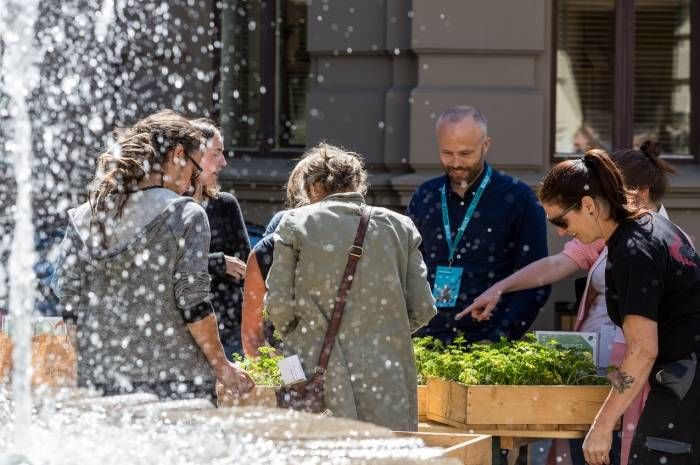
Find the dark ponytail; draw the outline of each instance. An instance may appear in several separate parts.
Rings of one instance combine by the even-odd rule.
[[[667,162],[660,158],[661,145],[655,141],[647,140],[642,145],[639,150],[631,149],[620,150],[612,154],[611,158],[621,170],[627,187],[633,189],[648,187],[650,200],[655,203],[659,203],[664,196],[668,188],[668,175],[676,174],[676,170]]]
[[[606,152],[601,149],[589,149],[581,159],[563,161],[552,168],[543,181],[539,193],[539,198],[544,203],[555,203],[564,208],[578,204],[577,209],[581,208],[580,202],[582,197],[589,196],[597,200],[604,200],[609,206],[611,219],[619,223],[631,219],[639,217],[644,211],[628,203],[627,199],[629,194],[623,182],[622,174]]]

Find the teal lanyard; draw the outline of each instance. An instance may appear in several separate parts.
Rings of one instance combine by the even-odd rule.
[[[451,230],[448,212],[447,203],[446,183],[441,189],[441,198],[442,214],[446,239],[449,251],[449,266],[451,266],[456,249],[471,219],[483,193],[490,180],[492,172],[491,167],[487,165],[487,169],[484,177],[470,204],[462,222],[453,241],[451,239]]]

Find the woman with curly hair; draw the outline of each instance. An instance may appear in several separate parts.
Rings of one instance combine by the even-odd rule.
[[[210,279],[206,266],[210,234],[205,211],[191,198],[182,196],[201,172],[202,140],[200,132],[181,116],[166,109],[145,118],[132,127],[116,131],[112,147],[99,158],[97,177],[89,189],[89,201],[68,212],[69,223],[51,284],[63,307],[63,317],[69,324],[78,350],[78,385],[101,391],[105,395],[139,392],[153,393],[164,399],[213,398],[217,378],[233,393],[247,392],[254,385],[249,377],[226,359],[218,334],[216,318],[208,298]]]

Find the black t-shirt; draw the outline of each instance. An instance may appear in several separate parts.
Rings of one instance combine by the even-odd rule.
[[[608,254],[606,272],[606,299],[608,314],[614,323],[621,327],[626,315],[639,315],[656,321],[658,325],[659,349],[658,361],[677,360],[694,351],[700,351],[700,259],[684,234],[677,226],[658,214],[652,213],[635,220],[621,223],[608,241]]]

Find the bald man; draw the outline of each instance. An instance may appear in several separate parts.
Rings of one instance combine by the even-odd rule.
[[[547,256],[545,215],[532,190],[522,182],[495,170],[485,161],[491,142],[487,129],[487,119],[478,109],[468,106],[458,106],[447,109],[438,119],[436,126],[439,159],[446,175],[429,180],[416,189],[406,210],[423,236],[422,251],[428,270],[428,277],[439,313],[417,335],[431,335],[449,344],[458,334],[463,334],[468,342],[498,341],[502,336],[512,340],[518,339],[526,332],[549,296],[550,286],[512,293],[504,295],[490,320],[478,322],[468,317],[456,320],[454,316],[468,306],[472,300],[493,284],[532,262]]]

